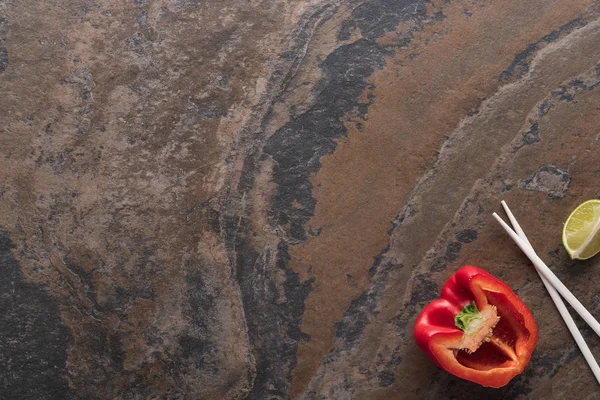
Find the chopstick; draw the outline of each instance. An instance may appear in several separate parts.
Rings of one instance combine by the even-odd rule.
[[[540,272],[587,323],[600,337],[600,324],[575,297],[566,287],[554,274],[537,255],[534,250],[515,233],[495,212],[494,216],[507,232]]]
[[[514,229],[514,232],[496,213],[492,213],[494,217],[517,244],[530,259],[559,312],[598,382],[600,383],[600,368],[564,303],[559,295],[559,290],[571,305],[593,329],[596,333],[600,335],[599,330],[595,329],[600,327],[598,323],[585,308],[571,293],[536,254],[527,237],[506,203],[503,200],[501,203]],[[554,281],[558,281],[559,287],[553,286]],[[564,290],[568,295],[563,294]]]

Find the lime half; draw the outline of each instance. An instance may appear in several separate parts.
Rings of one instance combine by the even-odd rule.
[[[562,243],[572,259],[577,259],[582,260],[589,259],[600,251],[600,200],[588,200],[577,207],[569,216],[564,225],[562,235]]]

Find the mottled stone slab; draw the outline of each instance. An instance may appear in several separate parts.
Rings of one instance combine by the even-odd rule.
[[[559,243],[562,223],[572,209],[586,199],[600,198],[600,2],[589,0],[557,1],[388,0],[310,1],[87,0],[0,1],[0,363],[0,399],[462,399],[597,398],[597,384],[530,264],[490,216],[504,199],[510,204],[540,255],[594,315],[600,315],[600,284],[595,283],[599,261],[572,262]],[[416,346],[411,333],[416,316],[459,266],[474,263],[507,282],[530,308],[540,328],[540,339],[528,369],[505,387],[494,391],[453,377],[436,367]],[[598,338],[576,318],[593,352],[600,356]]]

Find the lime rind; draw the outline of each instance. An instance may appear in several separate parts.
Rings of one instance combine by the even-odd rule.
[[[562,237],[563,245],[571,258],[582,260],[588,259],[600,252],[600,200],[593,199],[585,202],[579,205],[569,216],[563,227]]]

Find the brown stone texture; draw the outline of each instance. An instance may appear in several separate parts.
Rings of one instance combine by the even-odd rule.
[[[0,6],[0,399],[491,399],[598,399],[598,385],[531,265],[491,216],[505,199],[520,220],[536,251],[593,314],[600,317],[599,259],[571,262],[561,244],[561,225],[575,206],[600,194],[600,2],[589,0],[368,0],[287,2],[280,0],[4,0]],[[415,345],[412,331],[416,317],[457,268],[468,263],[485,269],[508,284],[531,310],[540,329],[539,341],[526,371],[498,390],[458,379],[435,366]],[[593,352],[600,357],[600,339],[575,316]]]

